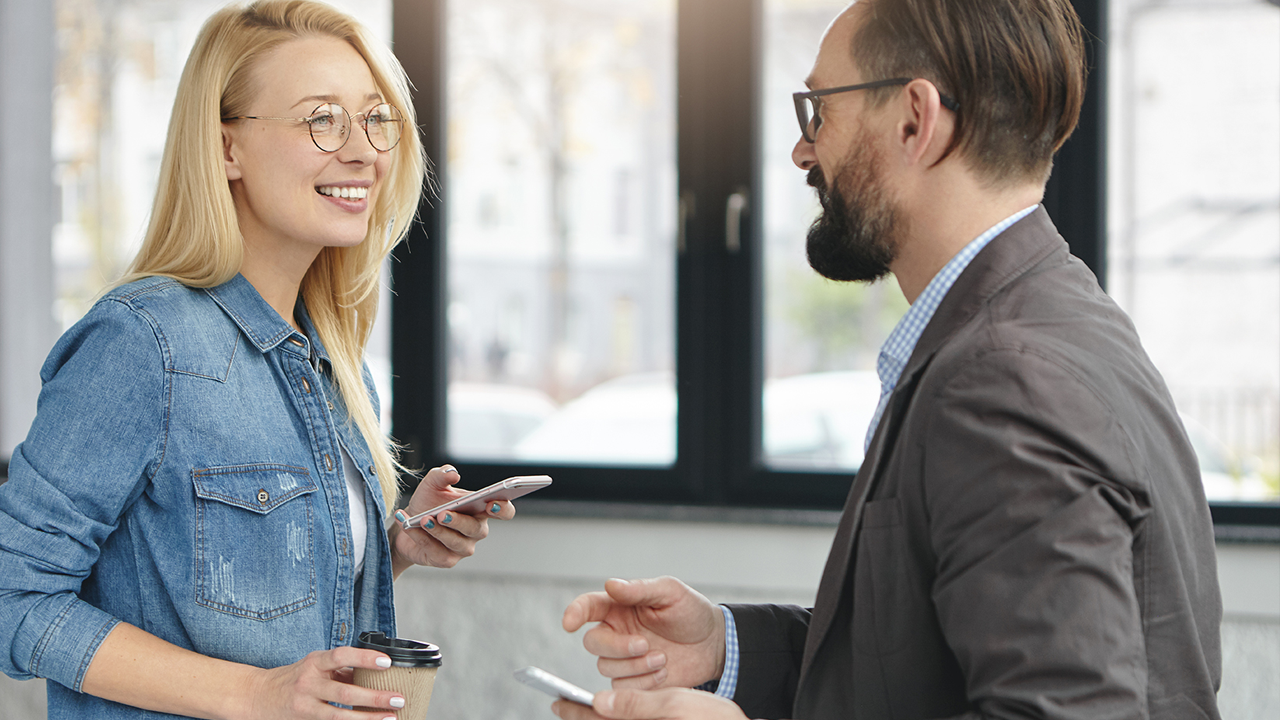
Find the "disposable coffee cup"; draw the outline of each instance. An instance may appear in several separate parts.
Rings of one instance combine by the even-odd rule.
[[[354,668],[354,684],[372,689],[396,692],[405,698],[406,706],[394,712],[397,720],[423,720],[427,713],[437,671],[442,663],[440,648],[433,644],[398,638],[388,638],[384,633],[371,631],[359,634],[356,647],[378,650],[390,657],[392,664],[391,668],[374,670],[361,668]],[[356,710],[385,710],[358,706]]]

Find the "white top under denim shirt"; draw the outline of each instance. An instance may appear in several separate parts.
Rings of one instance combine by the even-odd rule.
[[[56,344],[42,370],[38,412],[27,439],[13,451],[8,482],[0,487],[0,670],[17,679],[48,677],[49,719],[163,717],[76,692],[100,643],[119,621],[126,621],[181,647],[206,655],[263,667],[287,665],[316,650],[351,644],[357,633],[371,629],[395,635],[390,552],[381,520],[386,512],[369,451],[329,378],[327,353],[299,302],[300,334],[274,311],[243,276],[213,289],[193,289],[166,278],[147,278],[110,291]],[[365,490],[366,542],[362,576],[357,576],[343,458],[348,452]],[[378,403],[366,368],[366,389]]]

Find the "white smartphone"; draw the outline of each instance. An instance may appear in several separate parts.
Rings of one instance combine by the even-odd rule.
[[[593,700],[594,694],[537,667],[529,666],[514,672],[515,678],[521,682],[552,696],[578,703],[590,707]]]
[[[448,511],[454,511],[474,515],[483,514],[492,500],[511,500],[550,485],[553,480],[548,476],[520,476],[509,478],[462,497],[438,506],[422,513],[417,514],[402,521],[402,527],[406,530],[420,525],[427,517]]]

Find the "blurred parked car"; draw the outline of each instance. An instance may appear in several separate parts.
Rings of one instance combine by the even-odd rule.
[[[1202,425],[1186,415],[1180,415],[1197,457],[1207,500],[1239,501],[1275,500],[1275,492],[1268,485],[1263,477],[1251,466],[1238,460],[1228,448]]]
[[[537,390],[511,385],[454,382],[448,386],[448,447],[451,456],[474,459],[509,459],[515,446],[557,409],[547,395]]]
[[[514,456],[523,460],[570,463],[624,465],[670,465],[676,455],[676,426],[677,398],[671,373],[647,373],[625,376],[600,384],[564,406],[515,446]],[[862,461],[864,436],[879,397],[880,382],[874,372],[828,372],[766,381],[764,392],[764,450],[767,462],[777,468],[855,471]]]

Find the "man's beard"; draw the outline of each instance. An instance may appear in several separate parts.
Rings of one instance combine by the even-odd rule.
[[[896,257],[899,243],[900,219],[898,211],[890,199],[878,172],[880,154],[870,149],[866,142],[855,141],[854,147],[837,172],[831,188],[827,187],[821,168],[815,165],[808,174],[808,183],[816,189],[823,211],[810,227],[807,236],[807,257],[812,268],[826,278],[839,281],[877,281],[890,273],[890,265]]]

